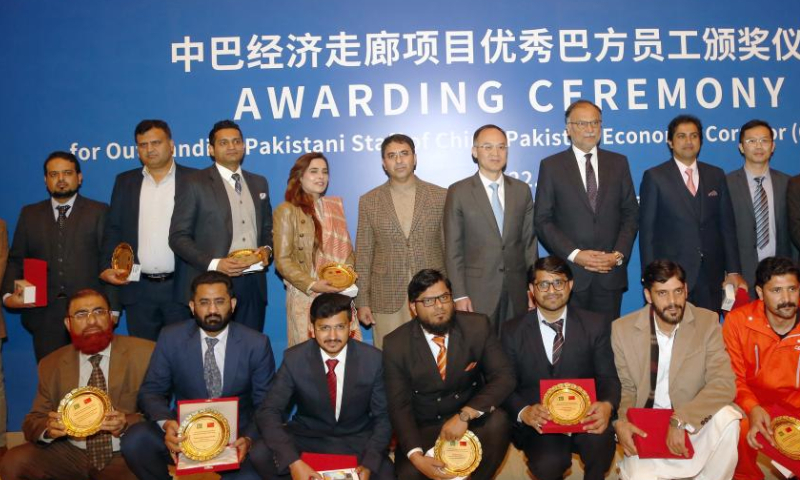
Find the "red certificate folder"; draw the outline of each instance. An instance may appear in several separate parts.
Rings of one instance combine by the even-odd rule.
[[[672,409],[629,408],[627,412],[628,421],[647,433],[647,437],[636,435],[632,436],[640,459],[686,459],[687,457],[672,454],[667,447],[666,441],[669,425],[669,420],[673,413]],[[689,452],[689,459],[695,455],[688,433],[685,431],[685,444]]]
[[[358,465],[357,457],[352,455],[347,455],[329,454],[305,452],[301,454],[301,460],[318,472],[335,470],[355,469]]]
[[[800,461],[791,459],[783,454],[776,448],[770,445],[768,441],[758,432],[757,437],[758,442],[763,446],[762,452],[777,463],[789,470],[796,476],[800,476]],[[800,418],[800,411],[791,411],[786,408],[779,405],[774,405],[765,407],[771,418],[785,415]]]
[[[540,382],[540,402],[544,402],[544,397],[549,388],[562,383],[571,383],[581,387],[588,393],[590,400],[590,404],[596,402],[596,391],[594,379],[542,379]],[[541,428],[542,432],[546,434],[557,433],[584,433],[584,424],[580,423],[572,425],[562,425],[549,420],[547,423],[543,424]]]
[[[230,429],[229,444],[222,453],[213,459],[202,461],[192,460],[179,453],[176,468],[176,474],[180,476],[206,472],[217,472],[236,469],[240,468],[237,451],[233,445],[238,437],[238,397],[226,397],[222,398],[177,401],[178,413],[178,423],[192,413],[201,409],[212,408],[223,414],[228,421]]]
[[[47,262],[43,260],[31,258],[25,258],[23,261],[23,275],[24,279],[36,287],[35,300],[34,306],[38,307],[47,306]]]

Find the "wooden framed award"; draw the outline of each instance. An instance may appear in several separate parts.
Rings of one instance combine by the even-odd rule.
[[[98,432],[107,412],[112,409],[110,398],[105,391],[95,387],[87,386],[74,389],[67,393],[60,402],[57,411],[68,435],[77,438],[85,438]]]
[[[357,275],[352,267],[341,263],[331,262],[320,267],[318,274],[319,278],[327,281],[332,287],[343,289],[347,288],[353,285],[357,279]]]
[[[437,440],[434,447],[434,457],[445,465],[444,469],[447,473],[460,477],[467,477],[477,469],[482,459],[482,446],[477,436],[471,431],[468,430],[459,440],[451,441],[447,441],[440,437]]]
[[[128,278],[133,268],[135,258],[133,249],[130,244],[124,242],[117,245],[112,254],[111,265],[112,269],[125,270],[124,278]]]
[[[182,439],[180,444],[183,454],[190,459],[197,461],[205,461],[217,457],[228,445],[230,434],[230,427],[223,413],[211,408],[199,410],[187,416],[180,424],[179,435]]]
[[[540,381],[541,404],[547,408],[552,419],[541,426],[543,433],[570,433],[583,432],[583,426],[581,422],[585,417],[591,405],[595,400],[595,384],[594,379],[551,379]]]

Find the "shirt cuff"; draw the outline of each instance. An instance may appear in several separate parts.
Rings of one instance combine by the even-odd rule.
[[[51,438],[47,438],[46,439],[45,434],[47,430],[48,429],[44,429],[40,435],[38,439],[38,442],[45,443],[49,444],[50,443],[55,439]]]
[[[570,262],[574,263],[575,261],[576,256],[580,253],[581,250],[579,249],[574,249],[567,258]]]
[[[208,267],[208,271],[213,271],[217,270],[218,263],[219,263],[221,259],[212,259]]]
[[[519,412],[517,416],[517,422],[521,423],[525,423],[522,420],[522,416],[523,412],[530,406],[524,406]]]
[[[412,449],[407,453],[407,457],[410,458],[412,454],[418,452],[424,455],[424,453],[422,449],[418,447]]]

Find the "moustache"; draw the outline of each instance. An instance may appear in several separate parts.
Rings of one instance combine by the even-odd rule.
[[[216,321],[221,321],[221,315],[215,314],[210,314],[206,316],[205,316],[203,320],[207,322]]]
[[[797,306],[797,304],[793,302],[785,302],[777,305],[778,310],[779,309],[790,308],[796,308]]]

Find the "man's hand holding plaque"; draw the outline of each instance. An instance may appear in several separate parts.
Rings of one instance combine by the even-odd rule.
[[[753,408],[748,416],[750,426],[746,438],[749,445],[753,448],[760,450],[781,467],[790,471],[795,475],[800,475],[800,412],[789,409],[779,405],[771,405],[767,406],[757,406]]]
[[[110,399],[105,391],[94,387],[87,386],[74,389],[66,394],[59,404],[57,413],[60,417],[60,425],[63,425],[65,434],[76,438],[83,438],[93,435],[102,429],[108,413],[112,411]]]

